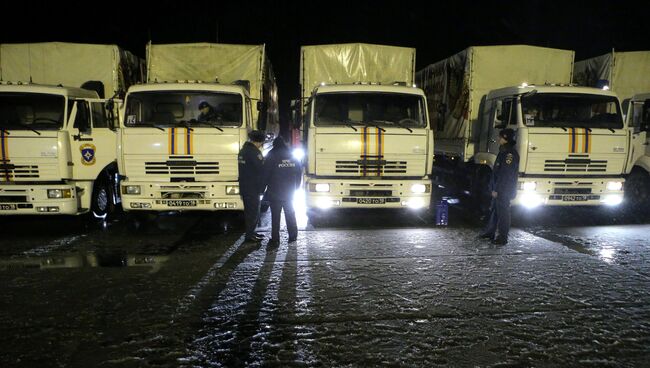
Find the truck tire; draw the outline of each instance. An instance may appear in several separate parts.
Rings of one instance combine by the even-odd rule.
[[[472,197],[473,204],[479,218],[482,219],[489,214],[489,211],[492,199],[490,191],[488,190],[491,173],[489,170],[483,170],[479,169],[476,174],[476,178],[473,183],[471,199]]]
[[[625,182],[625,193],[624,191],[626,207],[633,212],[644,215],[648,213],[648,206],[650,203],[650,175],[642,169],[634,169]]]
[[[94,183],[91,204],[91,211],[94,218],[106,220],[109,214],[113,212],[114,206],[111,187],[105,178],[100,178]]]

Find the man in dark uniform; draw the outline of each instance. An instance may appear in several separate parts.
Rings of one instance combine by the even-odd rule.
[[[197,120],[200,122],[207,122],[211,121],[215,122],[221,118],[219,114],[216,111],[209,103],[205,101],[201,101],[198,106],[200,113]]]
[[[499,245],[503,245],[507,244],[511,220],[510,209],[510,201],[515,198],[517,191],[519,156],[515,148],[515,132],[511,129],[504,129],[499,132],[499,138],[500,150],[494,165],[489,186],[492,198],[489,221],[480,238],[484,238],[491,239],[493,244]]]
[[[254,130],[249,133],[249,141],[244,144],[238,155],[239,185],[240,195],[243,201],[244,206],[245,224],[246,230],[245,237],[245,241],[250,242],[261,242],[264,238],[261,234],[257,234],[255,230],[258,222],[260,210],[260,196],[264,189],[262,185],[263,163],[264,159],[261,150],[265,138],[262,132]]]
[[[285,220],[289,237],[288,241],[292,242],[297,239],[298,231],[295,213],[293,206],[293,196],[296,189],[300,186],[302,169],[299,161],[295,159],[282,138],[278,136],[273,143],[273,148],[268,154],[264,163],[264,183],[267,188],[266,196],[270,203],[272,219],[272,236],[267,246],[274,247],[278,246],[280,241],[280,223],[282,210],[284,210]]]

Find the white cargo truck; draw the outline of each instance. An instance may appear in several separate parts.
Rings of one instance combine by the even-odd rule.
[[[349,208],[401,208],[422,209],[430,207],[431,183],[429,178],[433,155],[433,136],[430,128],[423,91],[414,85],[415,49],[410,48],[355,43],[309,46],[302,46],[300,75],[302,106],[302,128],[306,157],[305,178],[306,202],[308,209]]]
[[[615,92],[623,102],[623,107],[627,122],[631,132],[631,140],[626,172],[628,174],[625,185],[626,203],[633,208],[646,209],[650,203],[650,156],[648,132],[650,119],[648,115],[650,92],[650,51],[618,52],[613,51],[607,54],[577,62],[574,69],[574,80],[579,84],[604,88],[608,88]]]
[[[129,85],[141,81],[142,71],[138,58],[114,45],[99,45],[51,42],[24,44],[0,44],[0,141],[1,145],[0,176],[0,215],[56,214],[75,215],[90,212],[102,218],[112,211],[118,202],[116,153],[117,105],[107,98],[123,96]]]
[[[131,87],[127,93],[119,140],[118,163],[122,178],[121,191],[124,211],[243,210],[243,205],[239,195],[237,155],[251,129],[265,130],[270,139],[279,131],[277,103],[277,89],[274,76],[263,45],[241,45],[193,43],[189,44],[147,45],[147,83]],[[203,104],[209,105],[211,112],[203,117],[199,108]]]
[[[490,195],[487,190],[492,168],[498,153],[498,130],[505,128],[516,130],[517,150],[520,156],[518,192],[513,204],[531,208],[542,206],[618,205],[623,199],[623,178],[628,149],[628,135],[617,96],[610,91],[593,88],[577,87],[570,84],[574,57],[573,51],[519,45],[471,47],[453,56],[429,66],[418,72],[418,84],[425,90],[436,135],[436,154],[434,172],[434,183],[458,194],[467,195],[485,211],[489,205]]]

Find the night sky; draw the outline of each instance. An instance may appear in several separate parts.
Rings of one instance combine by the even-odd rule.
[[[282,118],[286,117],[289,100],[298,96],[299,49],[301,45],[358,42],[385,44],[417,48],[417,69],[474,45],[525,44],[576,50],[576,60],[604,54],[614,48],[619,51],[650,50],[650,3],[643,1],[494,1],[419,2],[415,1],[311,1],[295,2],[285,1],[251,2],[234,0],[220,1],[160,1],[154,2],[50,2],[46,4],[32,1],[23,1],[15,5],[16,10],[9,10],[6,1],[0,26],[0,43],[55,41],[116,44],[144,58],[146,42],[151,39],[155,43],[212,42],[243,44],[265,43],[278,80]]]

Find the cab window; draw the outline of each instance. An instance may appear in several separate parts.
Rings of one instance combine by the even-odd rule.
[[[73,127],[85,132],[86,131],[90,131],[91,127],[90,126],[90,120],[89,107],[87,101],[76,101],[77,111],[74,122]]]
[[[108,128],[109,126],[106,112],[104,104],[97,102],[91,104],[92,106],[92,118],[93,124],[91,125],[95,128]]]
[[[516,104],[512,103],[515,101],[512,99],[506,99],[504,100],[497,100],[495,105],[495,109],[493,126],[496,128],[504,128],[509,125],[515,125],[516,119],[515,109]]]

